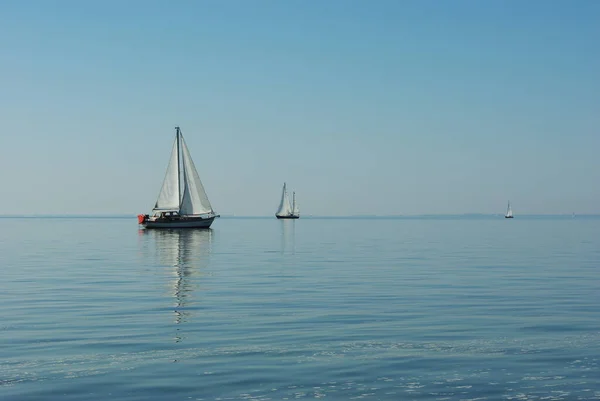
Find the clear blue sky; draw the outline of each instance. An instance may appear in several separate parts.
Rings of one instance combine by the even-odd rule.
[[[282,182],[296,191],[303,214],[323,215],[459,213],[503,213],[509,198],[516,213],[600,213],[600,1],[440,1],[426,0],[404,1],[299,0],[285,1],[46,1],[8,0],[0,3],[0,207],[4,213],[147,213],[155,202],[166,168],[175,125],[180,125],[215,210],[222,214],[273,215],[278,205]]]

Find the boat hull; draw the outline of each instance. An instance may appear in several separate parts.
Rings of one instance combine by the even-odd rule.
[[[143,226],[148,229],[162,229],[185,228],[209,228],[214,221],[215,217],[209,218],[186,218],[175,220],[148,220],[141,224]]]
[[[298,215],[286,216],[277,216],[276,214],[276,218],[279,219],[299,219],[299,216]]]
[[[510,219],[514,218],[512,217],[514,216],[505,216],[505,218]]]

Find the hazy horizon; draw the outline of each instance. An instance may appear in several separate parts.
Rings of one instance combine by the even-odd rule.
[[[151,3],[139,1],[82,2],[67,0],[56,3],[34,0],[0,3],[0,37],[4,58],[0,68],[3,89],[0,93],[0,168],[4,172],[0,195],[2,211],[15,215],[107,214],[134,215],[151,211],[163,180],[176,125],[180,125],[215,212],[223,215],[272,217],[278,205],[283,181],[296,193],[302,216],[503,214],[510,199],[515,215],[600,214],[600,113],[600,53],[598,49],[600,2],[583,0],[576,3],[458,0],[453,2],[393,1],[360,2],[339,0],[294,2],[258,1]]]
[[[501,218],[505,215],[501,213],[492,214],[478,213],[446,214],[434,214],[392,215],[311,215],[313,214],[301,215],[306,219],[371,219],[397,219],[458,218]],[[136,214],[119,213],[111,214],[83,214],[0,214],[0,218],[108,218],[119,218],[135,219]],[[585,214],[566,213],[562,214],[521,214],[516,217],[521,219],[538,218],[600,218],[600,214]],[[250,219],[254,218],[261,219],[274,219],[276,215],[235,215],[221,214],[220,218],[233,218]]]

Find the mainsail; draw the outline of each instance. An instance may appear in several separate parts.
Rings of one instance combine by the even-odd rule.
[[[506,217],[512,217],[513,215],[512,209],[510,203],[510,202],[509,200],[506,214]]]
[[[178,211],[180,215],[191,215],[214,214],[214,212],[193,162],[189,151],[179,128],[177,126],[177,132],[165,178],[153,211],[161,210]]]
[[[169,162],[161,190],[155,205],[154,210],[178,210],[180,205],[179,171],[179,148],[178,135],[173,145],[173,147]]]
[[[277,210],[276,216],[287,216],[291,214],[292,210],[286,189],[286,185],[284,182],[283,188],[282,195],[278,211]]]

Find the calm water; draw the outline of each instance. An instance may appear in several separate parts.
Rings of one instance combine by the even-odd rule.
[[[600,219],[424,219],[420,220],[308,219],[281,222],[274,219],[219,219],[210,231],[139,231],[135,219],[4,219],[0,219],[0,400],[282,400],[323,398],[335,400],[585,400],[600,399]]]

